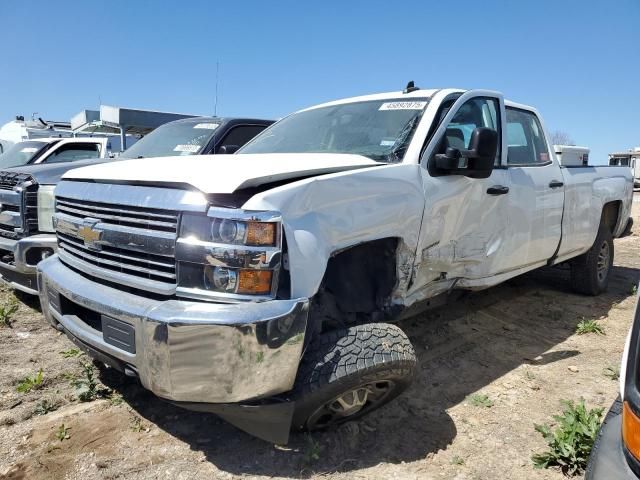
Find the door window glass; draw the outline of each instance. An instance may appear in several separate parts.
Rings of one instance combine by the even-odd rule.
[[[510,108],[506,109],[508,156],[508,165],[541,165],[549,163],[550,158],[544,134],[540,123],[535,114],[521,110]]]
[[[96,158],[100,157],[99,145],[94,143],[75,143],[73,144],[63,145],[50,155],[45,161],[47,163],[57,163],[70,162],[87,159]]]
[[[481,127],[491,128],[500,134],[498,111],[499,108],[497,99],[477,97],[469,100],[460,107],[447,127],[445,134],[437,153],[445,153],[447,148],[452,147],[460,150],[469,149],[472,134],[474,129]],[[498,149],[496,155],[496,164],[500,163],[500,149],[501,141],[498,139]]]
[[[250,140],[265,129],[265,126],[253,125],[241,125],[233,128],[225,137],[219,146],[235,146],[240,147],[246,144]]]

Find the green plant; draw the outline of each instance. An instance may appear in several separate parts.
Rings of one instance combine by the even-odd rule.
[[[56,437],[62,442],[62,441],[70,439],[70,432],[69,434],[70,427],[68,427],[63,424],[61,424],[58,429],[56,433]]]
[[[76,357],[81,355],[83,353],[78,349],[74,348],[70,348],[70,349],[63,351],[59,353],[65,358],[71,358]]]
[[[456,455],[452,458],[451,463],[451,464],[456,465],[464,465],[465,462],[463,458]]]
[[[305,438],[306,446],[303,455],[303,463],[306,465],[310,465],[318,461],[322,452],[323,448],[320,442],[314,440],[311,435],[307,434],[306,433]]]
[[[8,327],[12,327],[12,317],[14,313],[18,310],[19,306],[15,299],[11,299],[8,304],[0,305],[0,324]]]
[[[88,402],[94,400],[99,396],[98,385],[95,374],[95,368],[90,362],[81,362],[82,370],[82,375],[72,380],[71,383],[75,390],[76,395],[81,402]]]
[[[149,430],[144,424],[141,418],[142,417],[136,416],[138,415],[133,415],[131,420],[130,425],[131,430],[137,433],[144,432],[142,431],[148,432]]]
[[[121,405],[124,401],[124,399],[122,395],[117,393],[112,393],[110,397],[109,396],[109,401],[112,406],[117,406]]]
[[[615,381],[619,380],[620,376],[620,367],[618,366],[608,366],[610,367],[606,367],[603,371],[603,375]]]
[[[631,294],[634,295],[637,293],[638,289],[638,285],[636,284],[634,284],[631,289]]]
[[[58,405],[54,402],[47,399],[44,399],[39,402],[34,410],[34,415],[45,415],[58,409]]]
[[[27,393],[33,390],[39,389],[42,385],[44,380],[43,372],[40,368],[36,375],[32,376],[27,376],[17,385],[16,390],[22,393]]]
[[[470,404],[477,407],[483,407],[488,408],[493,407],[494,403],[487,395],[483,394],[472,394],[467,398]]]
[[[559,466],[565,475],[576,475],[581,473],[585,468],[599,428],[603,410],[602,408],[587,410],[583,399],[577,405],[570,401],[563,401],[564,408],[562,415],[557,415],[553,417],[557,424],[556,428],[552,431],[550,425],[535,425],[535,430],[541,433],[548,445],[549,450],[543,453],[533,455],[532,459],[536,468],[548,468],[554,466]]]
[[[578,324],[576,328],[576,333],[582,335],[582,334],[593,333],[603,335],[605,334],[604,329],[597,321],[592,319],[588,320],[583,318]]]

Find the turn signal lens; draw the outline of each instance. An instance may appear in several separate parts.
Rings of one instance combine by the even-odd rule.
[[[276,223],[248,222],[247,225],[246,243],[249,245],[257,245],[274,246],[276,243]]]
[[[636,459],[640,459],[640,418],[630,409],[628,402],[624,402],[623,408],[622,429],[623,440],[625,445],[629,451]]]
[[[266,295],[270,293],[271,291],[272,271],[260,270],[240,270],[239,275],[237,293],[240,294]]]

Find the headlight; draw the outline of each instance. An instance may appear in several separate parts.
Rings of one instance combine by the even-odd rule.
[[[176,248],[176,259],[178,263],[178,283],[177,294],[192,296],[248,297],[253,296],[267,297],[272,295],[280,266],[281,256],[281,226],[279,214],[271,212],[247,212],[236,210],[211,208],[208,215],[202,215],[186,213],[182,216],[180,234]]]
[[[258,246],[276,246],[278,242],[278,232],[279,222],[269,222],[249,220],[241,220],[221,218],[213,218],[202,215],[184,214],[181,229],[181,238],[187,238],[200,241],[235,245]]]
[[[42,232],[54,232],[53,221],[53,217],[55,208],[55,200],[54,193],[55,185],[45,185],[39,187],[37,194],[37,208],[38,230]]]

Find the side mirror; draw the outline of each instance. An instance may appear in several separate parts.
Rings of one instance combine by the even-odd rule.
[[[224,145],[218,148],[218,154],[232,154],[236,152],[236,151],[240,149],[240,145]]]
[[[474,178],[485,178],[489,177],[493,169],[496,154],[498,147],[498,134],[495,130],[484,127],[478,127],[472,131],[469,150],[447,147],[445,154],[437,154],[435,157],[435,164],[436,168],[444,173],[464,175]]]

